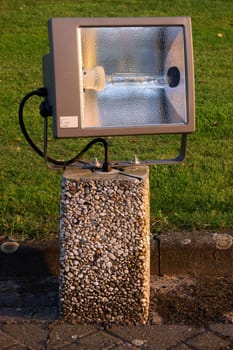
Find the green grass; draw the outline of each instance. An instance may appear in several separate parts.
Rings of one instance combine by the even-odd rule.
[[[195,67],[197,132],[189,137],[187,161],[180,165],[166,165],[150,167],[151,225],[154,232],[162,232],[169,229],[184,230],[230,230],[233,226],[233,72],[232,68],[233,46],[233,0],[149,0],[145,1],[139,0],[78,0],[55,1],[49,0],[0,0],[0,136],[1,140],[0,147],[1,158],[0,183],[1,202],[0,211],[0,233],[41,238],[59,231],[59,215],[61,174],[54,174],[46,169],[43,162],[29,147],[23,137],[19,128],[17,112],[20,100],[28,92],[43,85],[42,80],[41,57],[48,52],[47,20],[51,17],[140,16],[192,16]],[[109,139],[112,159],[130,159],[135,153],[142,159],[167,156],[177,149],[175,137],[158,137]],[[42,120],[38,113],[39,99],[34,97],[27,106],[25,113],[26,122],[35,142],[42,146],[43,129]],[[49,147],[53,156],[69,158],[78,152],[87,140],[51,140]],[[98,146],[87,154],[90,158],[101,153]]]

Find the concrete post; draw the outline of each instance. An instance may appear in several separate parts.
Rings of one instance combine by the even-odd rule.
[[[65,320],[74,322],[81,321],[88,321],[129,324],[134,323],[145,323],[148,319],[150,279],[150,237],[149,214],[149,174],[148,167],[131,167],[122,172],[107,173],[76,169],[69,169],[65,171],[62,181],[61,210],[60,245],[60,309]]]

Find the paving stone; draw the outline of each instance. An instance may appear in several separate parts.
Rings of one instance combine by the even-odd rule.
[[[25,323],[26,322],[19,324],[20,323],[14,324],[6,324],[2,326],[2,330],[12,337],[22,346],[30,347],[35,348],[38,350],[40,349],[44,349],[46,344],[49,332],[48,328],[48,324],[44,323],[33,324]]]
[[[28,348],[24,346],[22,346],[18,344],[14,345],[9,347],[8,346],[6,350],[28,350]]]
[[[212,350],[227,349],[227,346],[231,343],[217,336],[211,332],[208,331],[198,335],[192,339],[189,339],[186,343],[189,345],[194,347],[199,350]]]
[[[83,350],[83,348],[79,346],[79,342],[75,342],[77,343],[68,344],[61,347],[56,348],[58,347],[52,348],[54,350],[58,349],[56,350]]]
[[[57,306],[49,307],[35,307],[34,305],[31,307],[8,307],[0,308],[0,322],[6,321],[9,320],[15,320],[22,321],[27,319],[52,321],[58,319],[58,308]]]
[[[138,350],[139,348],[135,346],[131,345],[133,344],[127,343],[123,343],[116,347],[114,347],[114,350]]]
[[[218,324],[210,326],[210,331],[201,328],[186,326],[159,325],[135,326],[125,327],[115,326],[110,329],[103,331],[92,325],[84,325],[80,324],[74,325],[62,323],[60,321],[53,323],[44,322],[40,321],[32,323],[28,320],[9,324],[0,324],[2,331],[0,329],[0,350],[26,350],[30,349],[43,350],[112,350],[135,350],[140,349],[149,350],[153,350],[157,349],[162,350],[168,349],[181,350],[187,350],[191,348],[198,350],[208,350],[231,349],[233,335],[232,330],[232,325]]]
[[[114,346],[115,346],[119,345],[123,343],[123,341],[117,337],[115,337],[105,332],[100,331],[98,332],[90,335],[81,339],[80,342],[80,349],[85,350],[106,350],[110,349]]]
[[[0,308],[0,322],[6,321],[9,320],[20,321],[28,319],[31,319],[33,314],[31,308],[25,308],[27,307],[22,308],[14,307],[3,307],[5,308]]]
[[[210,329],[224,336],[231,337],[233,340],[233,324],[216,324],[214,325],[210,325]]]
[[[0,349],[2,350],[9,347],[10,346],[16,344],[16,341],[12,338],[6,334],[0,331]]]
[[[80,339],[93,333],[97,333],[97,329],[95,326],[89,325],[83,325],[79,324],[75,325],[63,324],[57,324],[59,325],[55,325],[51,332],[49,336],[49,341],[48,345],[47,350],[59,348],[64,345],[65,346],[71,345],[71,343],[78,343]]]
[[[138,347],[139,347],[145,344],[146,342],[146,340],[138,339],[133,339],[132,342],[132,344]]]
[[[41,320],[52,321],[58,319],[58,314],[59,314],[57,305],[52,307],[44,307],[36,308],[32,310],[33,319],[37,320]]]
[[[141,339],[144,343],[145,348],[154,350],[156,345],[159,350],[167,349],[169,347],[175,346],[182,341],[191,337],[199,333],[202,329],[188,326],[170,325],[172,326],[162,325],[149,325],[147,326],[123,327],[112,327],[111,332],[112,335],[116,335],[120,337],[124,340],[132,344],[135,339]]]
[[[182,344],[178,344],[177,346],[172,347],[172,350],[190,350],[190,347],[185,344],[181,343]]]

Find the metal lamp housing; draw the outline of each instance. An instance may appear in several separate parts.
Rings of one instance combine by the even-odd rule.
[[[44,86],[48,92],[48,102],[53,118],[53,135],[58,138],[75,137],[127,135],[175,133],[192,133],[195,129],[194,102],[194,79],[191,19],[187,17],[143,17],[139,18],[54,18],[49,20],[49,33],[50,53],[43,57],[43,70]]]

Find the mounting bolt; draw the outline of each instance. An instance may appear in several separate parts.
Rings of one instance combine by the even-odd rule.
[[[140,162],[137,156],[135,155],[134,155],[130,162],[131,163],[135,165],[141,164],[140,163]]]
[[[92,161],[91,164],[92,166],[97,168],[101,167],[101,165],[98,159],[97,158],[96,156]]]

